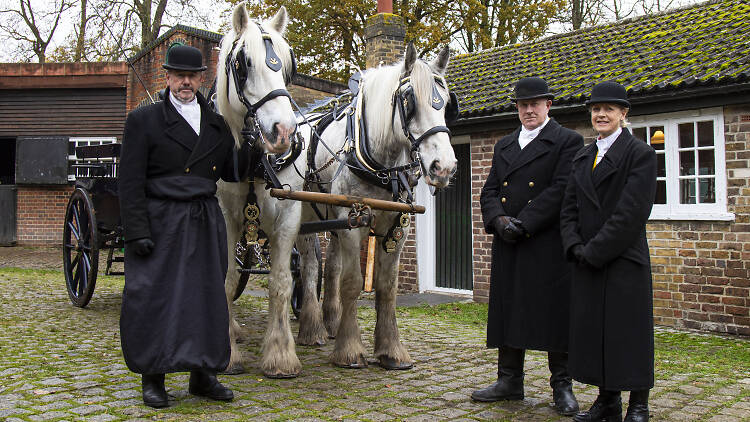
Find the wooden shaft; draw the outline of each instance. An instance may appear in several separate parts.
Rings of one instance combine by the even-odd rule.
[[[302,191],[294,191],[272,188],[270,191],[270,196],[277,198],[319,203],[345,207],[351,207],[354,203],[359,203],[367,205],[374,209],[388,211],[423,214],[425,211],[425,207],[420,205],[413,205],[390,201],[354,196]]]
[[[365,292],[371,292],[373,287],[374,267],[376,240],[375,236],[369,236],[368,243],[367,256],[364,289]]]

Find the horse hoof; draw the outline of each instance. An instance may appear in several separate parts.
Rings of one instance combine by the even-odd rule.
[[[387,356],[383,356],[378,359],[379,366],[387,370],[405,370],[413,368],[414,365],[413,362],[402,362]]]
[[[334,363],[334,365],[340,368],[351,369],[360,369],[367,368],[367,365],[368,366],[366,362],[352,362],[354,363],[344,364]]]
[[[299,375],[298,373],[286,374],[282,373],[272,374],[264,373],[264,374],[267,378],[274,379],[286,379],[295,378]]]
[[[246,371],[243,365],[239,363],[229,367],[220,373],[220,374],[225,375],[236,375],[245,373]]]

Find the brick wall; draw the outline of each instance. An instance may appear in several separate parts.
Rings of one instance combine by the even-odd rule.
[[[67,203],[73,188],[68,186],[18,186],[17,195],[17,238],[18,244],[29,246],[37,246],[54,244],[61,245],[64,221]]]
[[[724,108],[728,211],[735,214],[735,220],[730,222],[708,221],[652,221],[646,226],[652,264],[654,303],[654,322],[659,325],[735,334],[750,335],[750,105]],[[474,135],[471,139],[473,251],[474,257],[474,300],[487,303],[489,289],[492,237],[484,233],[478,196],[490,169],[494,144],[506,133],[487,133]],[[595,136],[587,120],[563,125],[582,134],[588,144]]]

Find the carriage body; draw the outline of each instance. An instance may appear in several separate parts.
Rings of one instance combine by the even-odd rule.
[[[107,255],[105,275],[122,275],[123,271],[114,271],[112,263],[125,261],[122,252],[124,245],[120,215],[117,174],[122,144],[108,144],[95,146],[76,147],[76,156],[79,161],[72,166],[76,176],[75,189],[71,195],[66,210],[63,234],[63,263],[67,289],[71,302],[77,307],[85,307],[91,299],[97,278],[100,251],[105,251]]]

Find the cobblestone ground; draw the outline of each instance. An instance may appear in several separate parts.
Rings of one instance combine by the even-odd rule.
[[[257,366],[260,344],[268,308],[265,299],[243,295],[235,305],[246,336],[243,346],[248,373],[235,376],[221,376],[221,380],[235,391],[235,401],[221,404],[187,394],[187,374],[168,374],[167,389],[173,399],[169,409],[155,410],[141,405],[139,377],[127,370],[120,351],[118,321],[123,278],[99,276],[93,301],[83,310],[69,303],[59,262],[59,251],[0,247],[0,419],[10,421],[71,420],[99,421],[122,420],[363,420],[377,421],[488,420],[538,421],[570,420],[557,416],[551,406],[545,353],[528,352],[526,362],[526,398],[522,401],[485,404],[470,401],[470,392],[494,381],[496,368],[496,351],[484,349],[484,326],[414,317],[400,309],[401,337],[417,364],[409,371],[386,371],[374,366],[356,371],[332,367],[327,360],[332,344],[317,348],[297,347],[304,371],[297,379],[272,380],[263,377]],[[657,381],[652,393],[652,420],[686,421],[691,420],[730,421],[750,420],[750,361],[720,363],[719,367],[732,366],[728,371],[715,369],[705,362],[717,350],[728,347],[746,354],[750,342],[746,339],[728,339],[691,333],[672,333],[669,341],[705,342],[706,347],[680,367],[657,360]],[[375,317],[373,309],[361,306],[359,313],[365,347],[371,352]],[[595,388],[576,383],[574,389],[582,407],[588,407],[596,396]],[[665,344],[657,339],[657,356],[670,356],[658,348],[679,349],[679,344]],[[47,269],[25,270],[10,267],[34,267]]]

